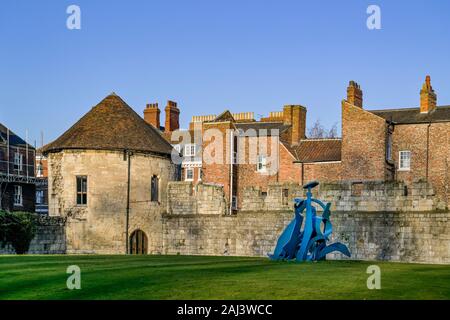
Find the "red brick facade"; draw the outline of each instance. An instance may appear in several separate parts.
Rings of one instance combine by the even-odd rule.
[[[431,85],[431,79],[427,77],[420,93],[420,107],[405,109],[365,110],[363,103],[363,93],[357,82],[351,81],[347,89],[347,99],[342,101],[342,139],[307,139],[305,135],[306,121],[306,108],[299,105],[286,105],[282,111],[271,112],[269,116],[255,122],[251,113],[232,114],[227,111],[218,116],[212,115],[194,117],[190,126],[192,130],[194,123],[200,123],[203,133],[208,129],[217,129],[221,136],[223,163],[206,163],[203,155],[200,167],[194,169],[194,183],[199,181],[223,185],[227,200],[230,204],[230,195],[237,197],[237,208],[241,206],[242,194],[247,187],[258,187],[264,192],[271,183],[295,183],[302,184],[312,180],[332,182],[343,181],[404,181],[407,185],[420,180],[430,182],[441,202],[441,207],[447,207],[450,200],[450,107],[436,107],[436,94]],[[269,174],[258,171],[258,160],[250,157],[251,145],[258,145],[258,137],[240,136],[234,139],[233,145],[244,145],[245,162],[230,164],[230,132],[237,129],[244,131],[251,129],[269,131],[274,128],[278,130],[276,146],[278,155],[276,159],[278,170]],[[271,147],[275,138],[268,136],[266,151],[257,150],[256,157],[262,153],[272,154]],[[212,142],[204,140],[202,147],[204,152]],[[408,169],[400,167],[400,152],[402,152],[402,166],[410,165]]]

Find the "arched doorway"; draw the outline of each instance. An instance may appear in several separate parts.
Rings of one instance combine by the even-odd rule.
[[[130,254],[147,254],[148,246],[148,240],[146,235],[143,231],[138,229],[133,232],[130,237],[130,247],[129,245]]]

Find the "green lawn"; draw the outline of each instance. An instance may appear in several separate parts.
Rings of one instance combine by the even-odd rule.
[[[375,262],[339,261],[327,261],[316,263],[300,263],[272,262],[264,258],[231,257],[169,256],[87,256],[61,255],[59,256],[0,256],[0,299],[450,299],[450,266]],[[367,279],[366,268],[372,264],[377,264],[381,269],[381,290],[368,290],[366,284]],[[70,265],[78,265],[81,269],[81,290],[67,290],[66,285],[67,275],[66,268]]]

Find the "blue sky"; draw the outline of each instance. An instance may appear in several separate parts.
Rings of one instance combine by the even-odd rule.
[[[340,101],[345,97],[348,80],[358,81],[364,92],[364,103],[367,108],[386,108],[418,106],[420,88],[426,74],[430,74],[441,105],[450,104],[450,40],[449,1],[377,1],[352,0],[342,1],[213,1],[209,0],[169,1],[44,0],[39,1],[2,0],[0,7],[0,121],[22,136],[29,130],[30,142],[39,141],[40,131],[44,130],[45,142],[56,138],[105,96],[114,90],[141,115],[146,103],[157,102],[164,106],[167,99],[179,102],[182,127],[187,127],[191,115],[219,113],[226,109],[236,112],[253,111],[257,115],[280,110],[284,104],[301,104],[307,107],[309,126],[318,118],[327,127],[340,120]],[[81,7],[81,30],[67,30],[66,25],[66,9],[71,3]],[[367,8],[371,3],[381,7],[382,30],[369,30],[366,26]]]

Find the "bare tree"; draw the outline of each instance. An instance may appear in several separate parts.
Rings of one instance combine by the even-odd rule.
[[[316,120],[316,121],[313,125],[313,126],[308,129],[308,138],[337,138],[338,135],[337,130],[337,123],[334,123],[332,127],[328,130],[321,124],[320,120]]]

